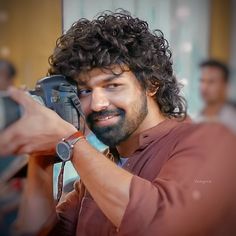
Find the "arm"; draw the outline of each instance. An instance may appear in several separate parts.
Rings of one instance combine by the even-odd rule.
[[[236,209],[235,201],[236,195],[236,188],[232,187],[232,180],[236,178],[234,169],[236,162],[234,154],[235,138],[228,133],[224,128],[215,126],[210,128],[201,127],[187,137],[180,140],[173,151],[170,160],[165,164],[160,173],[153,182],[144,179],[133,175],[118,167],[95,150],[84,140],[79,141],[75,146],[74,155],[72,161],[80,176],[88,190],[100,208],[107,217],[119,230],[120,235],[188,235],[205,233],[210,232],[219,226],[218,230],[226,229],[231,232],[233,225],[228,221],[234,218],[222,219],[221,215],[223,210],[229,217]],[[212,137],[221,137],[224,141],[219,140],[214,140],[215,148],[212,147],[213,143]]]
[[[235,154],[235,138],[231,135],[222,127],[200,128],[183,140],[182,138],[171,154],[171,158],[164,166],[154,181],[148,181],[137,176],[133,176],[130,189],[130,200],[125,212],[120,228],[119,235],[183,235],[219,235],[224,234],[231,235],[235,235],[236,231],[235,223],[236,209],[235,199],[236,197],[236,190],[234,182],[236,177],[235,168],[236,163]]]
[[[12,98],[24,107],[24,113],[21,119],[0,133],[0,155],[17,154],[22,154],[26,153],[34,155],[30,159],[28,169],[28,176],[26,186],[20,208],[19,219],[16,226],[22,231],[33,232],[37,231],[48,219],[49,214],[55,215],[55,206],[52,191],[52,174],[53,170],[52,159],[54,159],[56,143],[64,136],[68,136],[76,130],[72,125],[63,120],[54,112],[44,107],[32,100],[29,96],[25,95],[23,91],[12,89],[11,94]]]
[[[53,196],[53,181],[52,183],[53,175],[53,165],[48,163],[45,157],[40,157],[32,156],[29,158],[28,169],[28,174],[24,190],[22,199],[19,210],[18,217],[15,228],[17,232],[32,233],[38,232],[45,224],[49,218],[55,217],[55,204]]]
[[[72,162],[75,168],[79,173],[82,181],[100,208],[110,221],[117,227],[119,227],[126,208],[129,201],[129,192],[131,180],[133,176],[132,174],[118,167],[111,161],[102,154],[92,147],[87,141],[82,139],[75,146],[74,151],[74,155],[72,159]]]
[[[76,183],[77,187],[74,191],[68,194],[65,198],[65,200],[56,206],[53,194],[53,166],[50,162],[50,158],[43,157],[31,156],[29,160],[27,182],[24,191],[23,196],[19,210],[17,221],[14,228],[17,233],[23,234],[35,235],[36,233],[40,235],[48,235],[49,231],[51,235],[73,235],[75,231],[80,203],[84,193],[83,189],[80,185],[80,182]]]
[[[11,93],[12,98],[14,99],[24,107],[24,114],[22,118],[13,125],[8,128],[1,133],[0,146],[0,155],[6,155],[12,153],[33,153],[38,156],[38,157],[55,153],[55,147],[62,137],[67,137],[76,132],[76,129],[70,124],[61,119],[56,113],[40,105],[35,102],[21,91],[12,88]],[[76,145],[74,153],[76,153],[72,161],[80,175],[86,187],[92,195],[97,203],[108,218],[112,221],[114,225],[119,226],[126,207],[129,200],[129,188],[132,176],[131,174],[117,167],[102,154],[97,151],[88,143],[84,140],[80,140]],[[42,184],[32,182],[30,190],[30,193],[35,192],[42,191],[42,188],[36,188]],[[29,176],[33,181],[37,180],[38,182],[37,176]],[[120,183],[117,187],[117,180]],[[37,174],[33,171],[33,175]]]

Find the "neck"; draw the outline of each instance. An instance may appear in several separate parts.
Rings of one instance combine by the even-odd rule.
[[[116,147],[119,153],[122,157],[127,157],[131,155],[135,150],[137,146],[139,141],[139,137],[140,133],[153,127],[157,125],[166,119],[166,117],[162,115],[159,109],[156,104],[152,104],[155,106],[151,106],[151,109],[148,109],[148,113],[147,115],[143,121],[131,136],[126,140],[121,143],[117,146]]]
[[[204,108],[203,113],[205,116],[209,117],[213,117],[217,115],[221,109],[225,102],[223,101],[218,102],[209,104]]]

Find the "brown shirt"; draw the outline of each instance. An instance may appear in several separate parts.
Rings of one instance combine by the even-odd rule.
[[[58,222],[55,226],[58,235],[97,236],[95,235],[152,236],[205,235],[209,236],[218,235],[236,235],[236,154],[235,150],[236,138],[222,126],[201,124],[197,125],[169,120],[167,120],[144,132],[134,141],[137,145],[136,150],[129,158],[123,167],[134,175],[130,188],[130,199],[119,229],[115,228],[98,207],[96,203],[88,192],[84,192],[80,182],[75,184],[75,190],[67,195],[67,199],[57,207]]]

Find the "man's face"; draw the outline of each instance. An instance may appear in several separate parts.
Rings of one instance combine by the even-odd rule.
[[[203,67],[201,70],[200,90],[201,95],[203,100],[208,104],[213,104],[215,103],[224,101],[226,98],[227,87],[227,83],[224,80],[222,71],[219,68],[215,67]]]
[[[147,108],[147,99],[145,91],[141,87],[133,73],[129,71],[124,72],[120,75],[116,76],[110,72],[102,72],[100,69],[96,68],[86,73],[81,73],[79,76],[79,81],[84,81],[83,83],[79,82],[79,95],[84,113],[85,113],[87,123],[89,127],[98,138],[105,144],[111,147],[118,145],[121,142],[127,139],[130,135],[136,131],[148,113]],[[114,67],[112,71],[120,72],[119,67]]]

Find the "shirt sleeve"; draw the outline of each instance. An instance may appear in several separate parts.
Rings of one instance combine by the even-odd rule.
[[[236,218],[236,189],[235,184],[236,174],[235,136],[231,135],[226,129],[221,126],[209,126],[199,125],[196,131],[179,140],[172,152],[170,158],[163,167],[155,180],[151,182],[137,176],[133,176],[130,188],[130,199],[120,226],[118,235],[147,235],[152,236],[157,235],[174,236],[179,235],[183,236],[188,235],[236,235],[235,216]]]
[[[53,236],[61,236],[59,235],[68,236],[75,235],[79,215],[79,211],[81,203],[84,193],[85,190],[83,185],[80,181],[75,183],[75,190],[67,194],[64,201],[58,204],[56,208],[57,219],[55,224],[52,229],[48,235]]]

